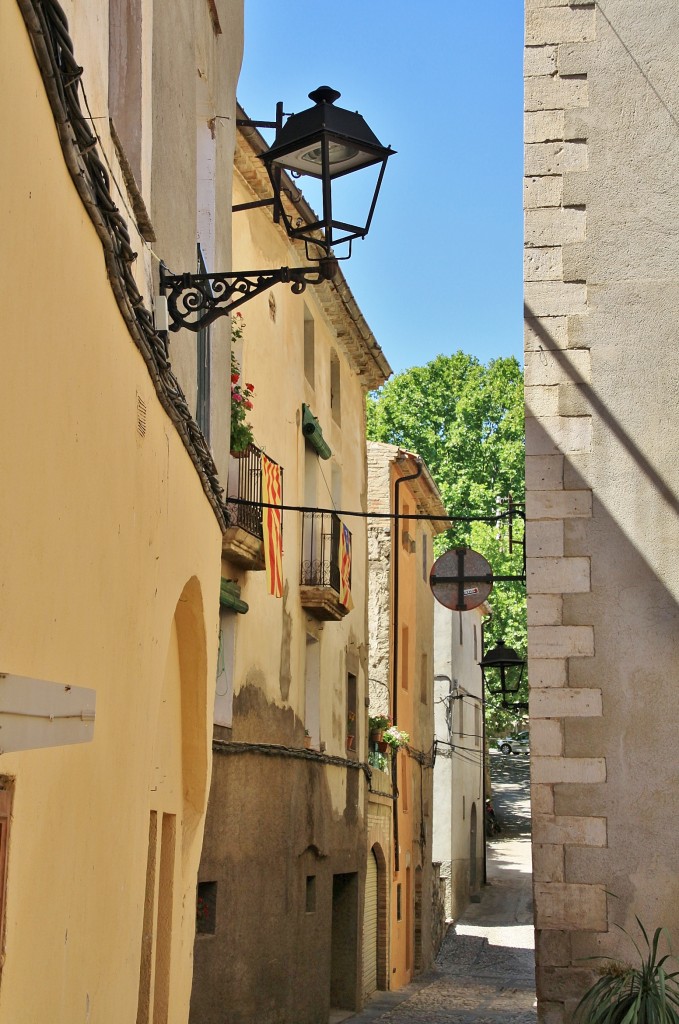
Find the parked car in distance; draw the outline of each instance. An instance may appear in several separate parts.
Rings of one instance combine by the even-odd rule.
[[[525,730],[507,737],[501,738],[497,740],[497,748],[504,754],[521,753],[530,754],[530,745],[529,732]]]

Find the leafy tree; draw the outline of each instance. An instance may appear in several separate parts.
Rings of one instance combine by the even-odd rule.
[[[397,444],[423,457],[438,487],[448,513],[461,519],[437,539],[437,554],[455,546],[468,545],[488,559],[495,575],[515,575],[523,572],[522,542],[524,529],[519,520],[514,519],[514,551],[509,552],[509,528],[507,520],[488,523],[463,521],[482,516],[493,518],[506,511],[509,494],[519,506],[525,501],[523,373],[515,357],[495,359],[485,366],[476,358],[459,351],[449,356],[440,355],[424,366],[412,368],[394,377],[368,398],[367,411],[368,437],[373,440]],[[519,583],[497,583],[490,597],[493,615],[485,630],[487,648],[501,639],[524,655],[526,648],[526,615],[525,588]],[[492,731],[515,728],[519,715],[500,708],[500,698],[487,693],[487,724]],[[517,701],[528,699],[525,691],[517,695]]]

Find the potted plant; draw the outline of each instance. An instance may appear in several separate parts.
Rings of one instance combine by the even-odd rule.
[[[410,740],[409,734],[393,725],[392,725],[383,732],[383,741],[394,751],[400,747],[408,744]]]
[[[306,750],[311,748],[311,737],[309,732],[306,728],[305,731],[304,742]]]
[[[656,928],[651,942],[642,923],[637,919],[646,947],[643,952],[626,931],[639,956],[639,964],[635,966],[618,962],[609,957],[602,957],[611,962],[600,969],[600,977],[583,996],[575,1010],[574,1019],[578,1024],[643,1024],[650,1022],[657,1024],[679,1024],[679,971],[668,972],[665,966],[671,955],[671,951],[658,958],[658,948],[661,937],[666,936],[669,945],[669,936],[665,928]]]
[[[369,731],[371,743],[381,741],[384,730],[388,728],[391,724],[390,719],[385,716],[378,715],[376,716],[369,716]]]
[[[236,456],[244,454],[247,449],[254,441],[252,428],[246,419],[248,413],[253,407],[254,384],[241,382],[241,368],[232,349],[231,356],[231,421],[230,450]],[[241,314],[236,311],[231,324],[232,344],[241,339],[245,325]]]

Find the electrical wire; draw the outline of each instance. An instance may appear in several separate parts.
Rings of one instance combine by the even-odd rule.
[[[300,505],[274,504],[242,498],[230,497],[229,502],[235,504],[278,509],[282,511],[290,511],[333,514],[340,516],[368,519],[406,520],[436,522],[465,523],[483,522],[488,523],[495,523],[509,519],[516,515],[523,520],[523,513],[515,510],[491,515],[483,514],[468,516],[438,515],[438,516],[420,513],[369,512],[350,510],[338,510],[334,508],[322,508]]]

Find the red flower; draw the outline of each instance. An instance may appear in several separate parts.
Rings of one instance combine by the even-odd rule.
[[[245,385],[248,391],[253,392],[254,392],[254,385],[250,383],[246,383],[246,385]]]
[[[249,410],[253,409],[253,404],[250,400],[246,399],[245,398],[244,403],[245,407]]]
[[[236,383],[237,383],[240,377],[240,373],[232,373],[231,376],[231,382],[235,384]]]

